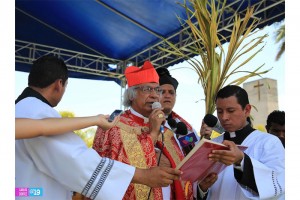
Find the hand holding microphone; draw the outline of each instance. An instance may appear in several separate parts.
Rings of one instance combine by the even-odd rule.
[[[163,124],[165,120],[165,116],[163,112],[162,112],[162,107],[160,103],[158,102],[154,102],[152,105],[152,110],[159,109],[161,109],[159,110],[163,113],[161,113],[157,114],[157,115],[159,119],[163,119],[163,121],[161,123],[160,128],[160,132],[162,133],[164,132],[164,128]]]
[[[163,135],[164,130],[164,126],[163,126],[165,119],[166,121],[165,116],[162,110],[161,104],[158,102],[154,102],[152,105],[152,111],[149,117],[150,127],[150,133],[153,140],[154,141],[156,141],[159,134],[160,133],[162,133]]]
[[[213,130],[217,131],[219,133],[223,133],[225,130],[221,125],[218,119],[218,118],[211,114],[206,114],[203,120],[208,126],[213,128]]]
[[[204,138],[209,139],[211,135],[212,131],[213,130],[219,133],[223,133],[225,130],[221,125],[218,119],[218,118],[211,114],[206,114],[202,122],[201,131],[200,130],[201,137],[206,137]]]
[[[200,135],[201,139],[204,138],[206,139],[210,139],[211,135],[213,130],[211,126],[210,128],[204,121],[203,119],[202,122],[200,131]]]

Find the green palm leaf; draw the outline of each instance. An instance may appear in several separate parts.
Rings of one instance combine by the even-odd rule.
[[[160,49],[170,54],[178,56],[185,59],[199,76],[198,82],[202,85],[205,97],[206,113],[212,113],[216,110],[214,101],[217,91],[227,84],[233,84],[240,85],[248,79],[255,76],[260,76],[270,70],[265,70],[261,71],[263,64],[252,71],[244,70],[240,70],[248,63],[265,47],[262,44],[267,36],[266,34],[250,40],[248,38],[257,32],[255,30],[259,19],[253,18],[253,8],[248,7],[243,19],[235,12],[234,21],[227,51],[223,48],[222,43],[227,41],[225,37],[218,32],[221,20],[225,10],[230,12],[234,12],[230,7],[226,6],[226,1],[206,0],[190,0],[191,8],[188,7],[186,1],[180,5],[185,8],[187,19],[185,20],[178,18],[183,28],[189,27],[186,32],[194,41],[191,46],[186,46],[178,47],[168,40],[163,38],[168,47],[160,47]],[[191,58],[187,56],[190,53],[195,54],[200,56],[200,60],[195,57]],[[239,77],[229,82],[233,75],[242,74],[246,74]],[[196,18],[196,24],[194,22]]]

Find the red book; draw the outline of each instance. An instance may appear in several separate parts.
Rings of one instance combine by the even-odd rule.
[[[223,144],[219,143],[203,138],[199,142],[189,153],[177,166],[176,169],[180,169],[183,173],[180,178],[185,181],[189,181],[194,182],[198,180],[201,181],[207,176],[212,173],[216,173],[218,174],[227,167],[226,165],[220,162],[211,161],[208,159],[208,155],[213,151],[211,150],[229,150],[229,148]],[[247,147],[243,146],[239,146],[239,147],[243,152]]]

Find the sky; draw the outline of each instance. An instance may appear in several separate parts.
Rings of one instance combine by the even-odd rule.
[[[75,116],[86,116],[100,114],[110,114],[113,110],[121,108],[121,97],[124,91],[121,91],[121,87],[116,83],[112,81],[104,81],[69,78],[66,91],[62,100],[55,109],[58,111],[70,111],[74,112]],[[179,84],[177,91],[177,98],[174,110],[185,119],[198,131],[200,130],[201,122],[205,114],[204,94],[201,84],[197,82],[198,76],[194,70],[190,66],[187,62],[183,62],[168,68],[172,76],[178,80]],[[275,44],[275,33],[281,23],[277,23],[267,27],[260,31],[260,35],[267,33],[269,35],[265,42],[264,50],[257,55],[252,62],[241,68],[250,71],[255,69],[259,66],[265,63],[264,69],[273,69],[263,76],[263,78],[271,78],[277,80],[279,101],[279,110],[285,110],[285,90],[284,71],[285,59],[283,55],[279,61],[275,61],[275,56],[279,49],[279,44]],[[20,94],[27,85],[28,73],[20,72],[15,72],[16,83],[15,90],[15,99]],[[254,77],[248,81],[259,79],[262,77]],[[222,46],[227,48],[227,44]]]
[[[296,182],[300,179],[300,171],[298,166],[295,162],[298,158],[300,153],[299,149],[298,128],[298,119],[300,108],[298,104],[299,82],[300,67],[299,66],[299,24],[298,20],[300,16],[299,8],[300,4],[298,1],[286,0],[286,48],[283,60],[272,64],[283,68],[277,74],[274,70],[263,77],[274,77],[278,80],[279,98],[279,108],[286,111],[286,130],[286,199],[292,199],[299,194]],[[0,88],[1,100],[0,109],[1,113],[0,118],[1,127],[0,142],[0,159],[2,162],[0,173],[1,180],[6,180],[0,182],[0,187],[1,199],[14,199],[14,143],[15,139],[14,132],[14,101],[24,87],[26,87],[27,79],[27,74],[18,76],[14,69],[15,63],[14,54],[14,5],[13,1],[0,1],[0,17],[0,21],[3,26],[0,39],[1,48],[0,58],[1,62],[0,73]],[[91,82],[87,80],[70,80],[67,91],[61,103],[57,109],[59,110],[64,109],[72,111],[78,116],[91,115],[101,113],[110,113],[114,109],[119,107],[119,99],[121,92],[117,84],[110,82]],[[194,103],[203,97],[199,86],[197,86],[197,77],[194,73],[190,73],[190,69],[175,70],[175,66],[169,68],[172,74],[180,83],[178,90],[177,104],[175,110],[186,118],[190,118],[191,111],[188,108],[189,104],[194,105],[196,113],[194,117],[189,121],[196,127],[196,125],[203,115],[204,105]],[[273,59],[274,51],[278,51],[275,45],[259,60]],[[110,98],[107,91],[107,88],[116,93]],[[185,87],[184,83],[190,83],[191,87]],[[104,105],[103,100],[106,99],[110,99]],[[186,93],[190,93],[193,95],[185,97]],[[81,103],[85,106],[81,109],[79,109]],[[71,89],[76,84],[78,88]],[[88,90],[92,85],[96,86]],[[178,106],[184,103],[184,106]]]

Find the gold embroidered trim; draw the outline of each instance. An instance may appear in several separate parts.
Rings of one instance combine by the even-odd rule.
[[[144,152],[140,142],[137,137],[137,135],[139,135],[146,130],[150,130],[147,127],[143,127],[141,130],[141,127],[133,127],[126,125],[122,123],[117,124],[120,128],[120,133],[121,137],[130,165],[132,165],[139,168],[146,169],[148,168],[145,158]],[[140,184],[134,184],[134,187],[136,199],[147,199],[150,189],[148,186]]]
[[[164,134],[164,140],[165,140],[164,142],[165,146],[172,157],[174,161],[176,164],[177,165],[179,164],[181,160],[176,151],[174,146],[172,142],[172,137],[174,137],[174,133],[168,129],[167,129]]]

